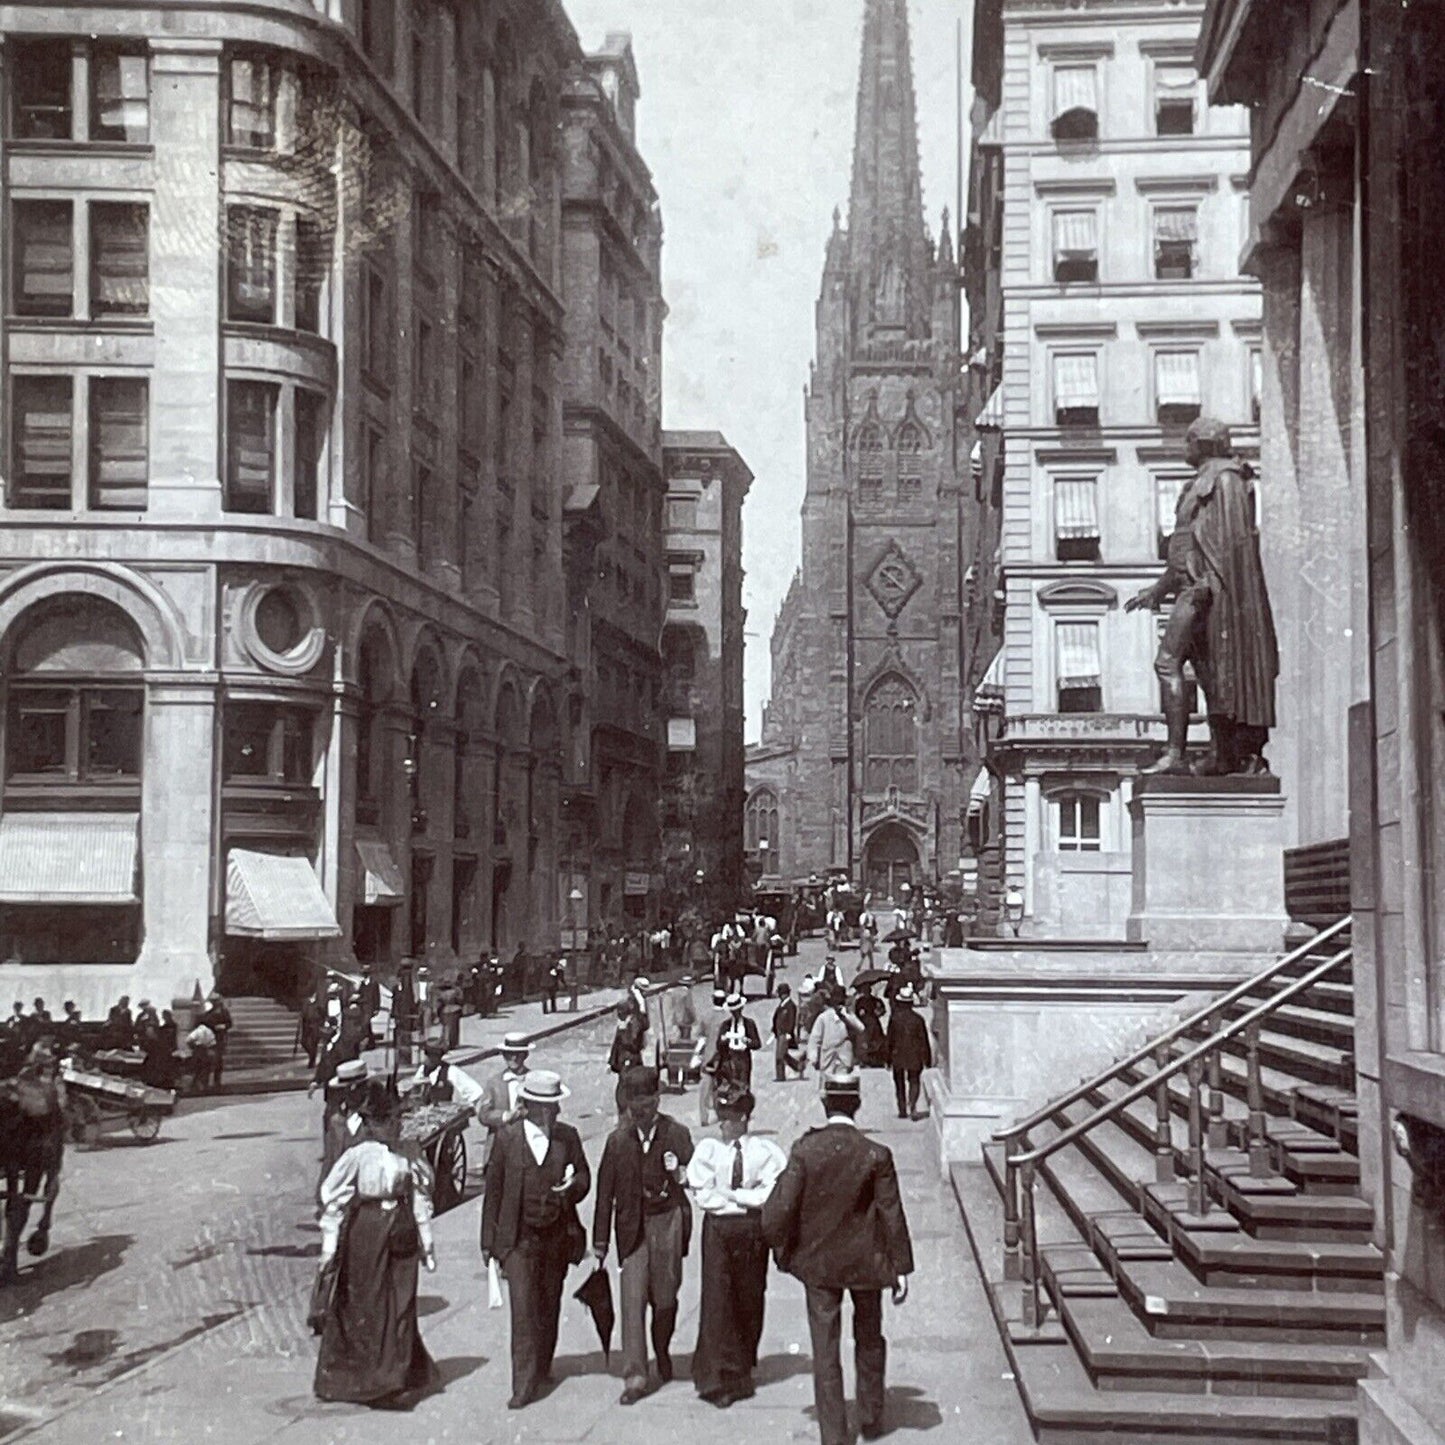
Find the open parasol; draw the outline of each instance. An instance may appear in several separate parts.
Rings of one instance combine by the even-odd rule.
[[[886,944],[911,941],[919,936],[916,933],[906,927],[896,927],[883,937],[881,941]]]
[[[852,986],[856,988],[870,986],[886,981],[894,976],[889,970],[871,968],[860,971],[852,981]]]

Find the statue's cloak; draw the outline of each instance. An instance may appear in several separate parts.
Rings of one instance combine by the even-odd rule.
[[[1253,484],[1235,460],[1212,457],[1204,462],[1191,489],[1197,509],[1191,527],[1197,562],[1212,596],[1205,624],[1211,712],[1251,727],[1270,728],[1276,725],[1275,686],[1279,670],[1277,638],[1260,555]]]

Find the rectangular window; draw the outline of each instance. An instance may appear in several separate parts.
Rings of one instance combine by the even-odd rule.
[[[437,554],[437,545],[433,475],[429,467],[418,463],[414,465],[412,499],[412,530],[419,561],[424,562],[432,560]]]
[[[464,594],[469,591],[474,580],[474,536],[478,511],[476,492],[472,487],[463,487],[458,494],[458,528],[457,551],[461,590]]]
[[[360,39],[363,52],[376,68],[385,74],[390,74],[393,62],[393,17],[395,0],[361,0],[360,27]]]
[[[1059,713],[1093,713],[1101,711],[1101,667],[1098,622],[1056,622],[1056,638],[1058,709]]]
[[[1059,477],[1055,482],[1055,518],[1056,558],[1060,561],[1098,561],[1100,557],[1100,530],[1098,508],[1098,482],[1094,476],[1081,477]]]
[[[420,317],[416,324],[416,336],[414,346],[414,385],[413,406],[415,410],[429,413],[434,409],[436,398],[436,337],[435,328],[429,320]]]
[[[148,381],[140,378],[92,377],[89,387],[89,507],[98,510],[143,511],[147,508],[149,395]]]
[[[470,352],[460,351],[458,358],[457,385],[457,409],[459,424],[459,440],[462,450],[475,457],[480,457],[483,445],[483,421],[485,398],[481,380],[481,369],[477,360]]]
[[[1102,834],[1101,799],[1096,795],[1077,793],[1063,796],[1056,801],[1058,852],[1101,852]]]
[[[1051,131],[1056,140],[1067,141],[1093,140],[1098,136],[1098,107],[1097,70],[1093,64],[1055,66],[1053,73],[1053,102]]]
[[[410,47],[410,106],[413,116],[424,121],[428,113],[431,88],[430,83],[429,49],[426,27],[430,17],[423,8],[414,4],[412,11],[412,27]]]
[[[11,134],[16,139],[39,140],[71,139],[72,135],[72,50],[70,40],[21,41],[10,38],[5,47],[9,63],[7,77],[12,93]]]
[[[33,778],[75,782],[128,780],[140,777],[142,745],[143,688],[41,688],[19,687],[12,689],[8,710],[6,776],[10,779]]]
[[[1053,359],[1054,409],[1056,424],[1062,427],[1098,426],[1100,405],[1097,352],[1056,354]]]
[[[413,245],[415,266],[429,280],[434,281],[440,277],[443,268],[441,200],[434,192],[418,190],[413,198]]]
[[[320,334],[321,330],[321,304],[324,285],[331,268],[332,256],[332,238],[326,227],[299,217],[296,224],[295,324],[299,330]]]
[[[321,464],[329,422],[326,399],[317,393],[298,388],[295,394],[294,490],[293,499],[294,515],[299,519],[318,521],[321,491]]]
[[[1190,479],[1187,475],[1179,476],[1165,476],[1155,477],[1156,494],[1158,553],[1161,560],[1167,559],[1170,539],[1174,530],[1178,501],[1183,488]]]
[[[223,774],[226,779],[259,779],[304,786],[311,783],[313,715],[305,709],[271,703],[228,703],[225,712],[223,747]]]
[[[91,53],[91,139],[143,144],[149,141],[149,74],[148,55],[145,51],[98,46]]]
[[[250,53],[231,56],[227,68],[226,144],[256,150],[273,150],[276,144],[276,103],[280,71],[265,54]]]
[[[227,511],[254,514],[269,514],[273,507],[275,457],[275,435],[278,388],[268,383],[235,380],[227,383],[227,471],[224,506]]]
[[[276,318],[276,275],[278,212],[270,209],[246,207],[229,207],[226,215],[228,248],[227,320],[273,324]]]
[[[1053,274],[1056,281],[1063,283],[1092,283],[1098,281],[1098,213],[1092,209],[1054,211],[1053,217]]]
[[[391,377],[390,355],[391,351],[389,297],[386,278],[376,267],[368,266],[365,270],[365,323],[362,365],[365,372],[374,381],[385,385]]]
[[[11,207],[14,232],[11,309],[14,315],[30,317],[51,317],[72,316],[74,308],[73,210],[70,201],[15,201]]]
[[[1199,365],[1200,359],[1198,351],[1160,351],[1155,354],[1155,402],[1156,418],[1161,426],[1172,427],[1186,426],[1201,414],[1201,399]]]
[[[668,529],[678,531],[692,531],[698,527],[698,498],[689,496],[687,497],[670,497],[667,502],[668,516]]]
[[[383,496],[386,477],[386,438],[380,430],[368,426],[366,431],[362,496],[358,499],[363,518],[366,539],[374,543],[381,534],[380,500]]]
[[[1160,64],[1154,68],[1156,134],[1160,136],[1186,136],[1194,134],[1196,121],[1195,100],[1198,82],[1197,72],[1190,65]]]
[[[696,581],[695,570],[690,564],[684,567],[672,567],[669,571],[669,601],[673,603],[692,603],[695,599],[695,585]]]
[[[146,204],[93,202],[90,207],[90,245],[91,251],[90,306],[93,317],[120,315],[143,316],[149,312],[149,208]]]
[[[8,504],[13,508],[39,508],[70,509],[72,505],[73,382],[69,376],[15,376],[10,377],[12,450]]]
[[[1196,272],[1196,254],[1198,235],[1198,207],[1192,206],[1157,207],[1154,212],[1154,255],[1155,275],[1156,279],[1175,280],[1192,279]]]

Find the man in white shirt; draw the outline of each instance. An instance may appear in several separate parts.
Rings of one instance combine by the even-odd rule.
[[[483,1086],[476,1108],[479,1121],[487,1131],[487,1139],[483,1154],[484,1167],[499,1131],[506,1125],[521,1119],[523,1111],[518,1100],[528,1068],[529,1041],[524,1033],[510,1032],[505,1035],[501,1048],[503,1069]]]
[[[751,1396],[763,1321],[769,1252],[761,1234],[760,1210],[788,1161],[774,1141],[748,1133],[755,1098],[746,1088],[722,1084],[716,1102],[722,1138],[700,1140],[687,1169],[687,1184],[705,1217],[702,1236],[702,1288],[699,1333],[691,1371],[700,1397],[722,1409]]]
[[[483,1097],[484,1087],[459,1067],[447,1063],[445,1057],[447,1050],[444,1040],[432,1039],[423,1044],[424,1061],[414,1076],[413,1087],[422,1089],[424,1102],[433,1103],[459,1102],[475,1112]]]

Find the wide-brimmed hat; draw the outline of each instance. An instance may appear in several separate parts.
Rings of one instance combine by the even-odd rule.
[[[364,1060],[356,1059],[342,1063],[336,1070],[334,1076],[335,1081],[339,1083],[353,1083],[363,1081],[368,1077],[368,1066]]]
[[[508,1032],[504,1036],[500,1049],[503,1054],[527,1054],[530,1050],[530,1041],[526,1034],[519,1032]]]
[[[731,1011],[741,1011],[745,1006],[745,1000],[742,994],[738,992],[734,992],[727,995],[725,1002],[725,1007]]]
[[[542,1104],[558,1104],[570,1096],[570,1091],[563,1083],[560,1075],[552,1071],[542,1070],[532,1070],[525,1075],[518,1095],[519,1099]]]

